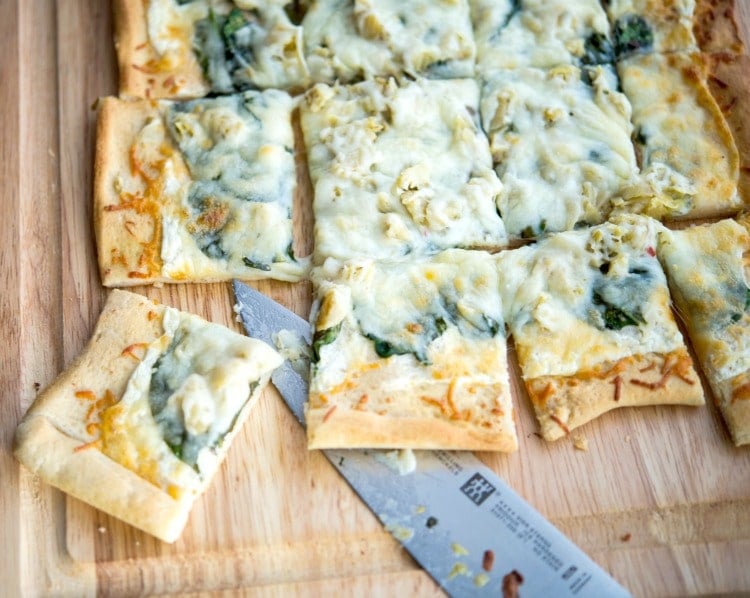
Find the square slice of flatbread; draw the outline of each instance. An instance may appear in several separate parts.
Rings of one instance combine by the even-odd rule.
[[[483,251],[448,250],[434,256],[401,260],[354,260],[342,263],[331,259],[314,271],[315,299],[312,317],[315,329],[312,351],[310,394],[306,414],[309,448],[374,448],[515,451],[517,444],[507,365],[505,332],[495,257]]]
[[[298,281],[307,275],[307,259],[294,256],[294,227],[292,213],[296,184],[296,173],[291,113],[295,102],[285,91],[269,90],[185,102],[105,99],[100,107],[95,169],[94,216],[101,279],[105,286],[124,286],[149,283],[226,281],[232,278]]]
[[[485,77],[482,89],[481,112],[484,129],[488,135],[496,171],[502,183],[497,205],[510,238],[530,238],[548,232],[568,230],[583,224],[598,224],[605,220],[612,208],[612,201],[636,176],[638,169],[632,140],[631,107],[627,99],[618,89],[617,77],[612,67],[598,66],[580,68],[573,65],[561,65],[550,69],[522,68],[498,71]]]
[[[702,387],[671,311],[667,282],[656,255],[658,223],[654,219],[638,216],[628,216],[587,229],[553,234],[531,245],[500,254],[504,285],[502,293],[506,319],[514,341],[523,378],[544,438],[555,441],[576,428],[615,408],[663,404],[701,405],[705,402]]]
[[[282,357],[277,352],[261,342],[126,291],[114,290],[109,296],[89,343],[77,358],[36,400],[16,430],[15,455],[23,464],[49,484],[169,543],[176,540],[184,527],[193,504],[209,484],[234,438]]]
[[[641,170],[640,180],[624,193],[623,211],[643,213],[661,220],[680,220],[734,215],[745,205],[738,191],[739,171],[739,155],[732,133],[722,112],[708,85],[708,71],[706,57],[698,53],[673,53],[669,54],[638,54],[618,63],[617,67],[622,87],[632,106],[632,119],[635,129],[633,136]]]
[[[188,99],[213,94],[226,94],[258,88],[302,89],[307,84],[308,74],[303,54],[302,29],[291,21],[286,8],[296,3],[280,0],[259,3],[248,0],[192,0],[188,2],[173,0],[114,0],[115,30],[114,34],[119,68],[119,95],[128,98],[149,98]]]
[[[488,141],[479,122],[479,89],[475,80],[420,80],[398,84],[393,78],[373,80],[348,86],[318,84],[309,90],[300,103],[300,118],[314,194],[312,207],[315,220],[313,261],[319,264],[329,257],[345,260],[356,257],[384,258],[421,254],[454,247],[490,249],[504,246],[507,240],[503,223],[497,212],[496,199],[502,186],[493,169]]]
[[[661,232],[658,252],[664,266],[678,311],[685,322],[694,348],[734,442],[737,446],[750,443],[750,220],[745,216],[737,220],[729,219],[679,230],[665,230]]]

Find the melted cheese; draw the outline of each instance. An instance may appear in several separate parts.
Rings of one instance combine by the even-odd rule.
[[[315,217],[315,258],[318,263],[330,256],[345,259],[355,256],[386,257],[450,247],[498,247],[505,243],[505,231],[496,210],[495,199],[502,188],[494,172],[487,140],[477,121],[478,89],[473,80],[430,81],[422,80],[398,87],[393,80],[378,80],[347,87],[317,85],[307,93],[301,105],[301,122],[307,148],[309,169],[314,188],[313,209]]]
[[[278,1],[261,3],[245,1],[233,2],[229,0],[193,0],[179,6],[175,0],[148,0],[147,27],[150,44],[161,57],[159,64],[162,71],[177,71],[194,52],[208,68],[204,73],[211,92],[228,93],[254,88],[293,88],[306,85],[308,77],[307,68],[303,54],[302,28],[292,24],[284,9],[289,2]],[[237,61],[233,62],[222,38],[223,20],[236,8],[243,9],[242,16],[248,22],[242,34],[242,50]]]
[[[286,92],[268,90],[220,98],[182,103],[160,103],[162,117],[151,120],[137,136],[133,150],[141,169],[159,182],[158,207],[160,218],[160,275],[171,280],[202,279],[237,276],[243,278],[271,277],[283,280],[298,280],[306,273],[306,259],[297,260],[292,254],[293,234],[292,207],[296,181],[291,121],[292,99]]]
[[[580,223],[594,224],[604,221],[610,210],[610,201],[637,173],[636,159],[631,139],[630,104],[623,94],[617,91],[617,81],[612,71],[603,67],[588,68],[585,73],[571,64],[546,71],[528,68],[497,72],[486,78],[482,92],[481,112],[484,128],[488,133],[496,171],[503,184],[498,203],[508,234],[515,237],[534,236],[540,232],[568,230]]]
[[[693,344],[713,386],[750,369],[750,313],[748,309],[748,291],[750,280],[745,254],[750,250],[750,235],[745,227],[732,220],[724,220],[713,224],[672,231],[664,230],[660,236],[659,255],[663,262],[678,305],[687,322]]]
[[[549,375],[571,375],[583,370],[590,370],[599,364],[633,355],[653,352],[666,353],[685,346],[669,308],[669,297],[665,277],[655,256],[657,225],[653,220],[633,216],[585,230],[560,233],[547,237],[536,244],[501,254],[500,265],[504,274],[502,293],[506,319],[514,339],[524,377],[528,379]]]
[[[625,193],[626,210],[643,212],[657,218],[712,216],[737,209],[742,205],[737,193],[739,158],[732,136],[718,106],[706,86],[704,66],[699,55],[683,54],[658,55],[653,54],[634,56],[617,64],[622,86],[633,107],[634,136],[640,156],[642,180]]]
[[[313,1],[303,20],[307,61],[313,81],[331,83],[336,80],[348,82],[376,76],[407,74],[442,78],[467,77],[473,74],[475,55],[475,49],[467,0],[347,0]]]
[[[382,353],[391,353],[389,360],[403,378],[388,382],[393,393],[399,384],[405,388],[422,380],[464,378],[493,383],[505,375],[505,334],[497,271],[494,258],[483,252],[448,250],[433,257],[398,261],[355,260],[343,263],[331,259],[312,273],[317,295],[312,317],[317,331],[339,327],[340,332],[332,341],[319,348],[320,361],[313,369],[312,392],[324,393],[343,384],[353,375],[382,361]]]
[[[583,61],[592,60],[597,64],[607,61],[601,57],[595,58],[591,51],[592,41],[596,46],[602,43],[609,48],[609,24],[607,17],[598,0],[587,0],[572,2],[561,0],[523,0],[519,1],[503,0],[472,0],[472,16],[477,46],[477,67],[479,72],[486,75],[501,69],[510,69],[522,67],[548,68],[562,64],[579,64]]]
[[[269,375],[281,362],[281,357],[267,346],[217,325],[209,324],[194,316],[166,307],[163,318],[164,334],[148,346],[144,357],[131,376],[121,400],[102,414],[101,439],[103,453],[168,492],[175,498],[191,499],[201,491],[216,469],[224,451],[219,448],[225,436],[231,432],[239,413],[249,400],[249,387]],[[175,433],[181,440],[179,448],[190,445],[196,453],[190,463],[179,457],[165,438],[174,438]]]

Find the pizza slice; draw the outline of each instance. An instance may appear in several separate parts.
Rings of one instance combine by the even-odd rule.
[[[441,78],[472,77],[474,72],[475,50],[468,0],[312,0],[302,21],[304,35],[305,55],[312,80],[316,82],[332,83],[336,81],[349,83],[378,76],[398,76],[403,75]]]
[[[644,213],[662,220],[714,217],[736,213],[744,205],[737,191],[739,169],[737,148],[727,123],[707,84],[708,75],[704,56],[696,53],[637,54],[617,64],[622,88],[633,107],[632,120],[635,127],[634,140],[641,170],[640,179],[624,193],[623,211]]]
[[[502,297],[506,320],[514,341],[523,379],[544,438],[554,440],[564,436],[574,429],[615,408],[661,404],[702,405],[704,401],[702,386],[670,309],[670,299],[665,277],[656,255],[658,222],[645,217],[628,216],[587,229],[553,234],[533,244],[500,254],[499,264],[503,274]]]
[[[313,184],[314,248],[313,260],[317,265],[328,257],[344,260],[354,257],[384,258],[423,253],[452,247],[473,248],[496,248],[506,244],[505,231],[494,201],[502,187],[492,167],[488,141],[478,121],[479,89],[475,80],[419,80],[398,85],[393,78],[372,80],[348,86],[318,84],[307,92],[300,104],[300,117],[310,175]]]
[[[291,115],[294,102],[288,94],[278,89],[184,102],[105,99],[100,108],[95,169],[94,214],[101,277],[104,286],[121,286],[150,283],[224,281],[233,277],[249,279],[268,278],[290,281],[300,280],[307,274],[307,259],[294,256],[292,208],[296,185],[294,146]]]
[[[507,366],[505,331],[499,292],[499,276],[495,258],[486,252],[457,250],[405,260],[354,260],[342,263],[331,259],[313,273],[315,300],[311,317],[314,324],[310,392],[306,413],[309,448],[393,448],[515,451],[517,446]]]
[[[678,311],[685,322],[694,348],[734,442],[737,446],[750,443],[750,219],[745,216],[738,220],[727,219],[714,223],[677,230],[665,230],[661,232],[658,252],[664,266]]]
[[[638,53],[661,53],[694,51],[698,48],[693,31],[695,0],[609,0],[605,3],[612,26],[612,35],[615,55],[621,59]]]
[[[261,2],[248,0],[114,0],[115,42],[119,67],[120,95],[124,97],[188,99],[213,94],[224,94],[258,88],[300,89],[307,84],[308,74],[303,54],[302,29],[291,20],[296,2],[284,0]]]
[[[489,137],[495,169],[503,185],[497,202],[508,234],[511,238],[530,238],[546,232],[568,230],[582,224],[596,224],[606,220],[613,200],[624,186],[631,183],[638,171],[632,141],[631,108],[627,99],[618,89],[618,81],[612,67],[597,66],[581,69],[573,65],[562,65],[547,70],[524,68],[497,71],[485,76],[482,90],[481,113],[484,129]]]
[[[580,0],[573,2],[562,0],[471,0],[472,16],[477,49],[477,71],[482,74],[490,74],[500,69],[510,69],[524,67],[549,68],[565,64],[571,64],[580,66],[612,63],[614,57],[607,15],[598,0]]]
[[[168,542],[174,542],[183,530],[192,506],[213,478],[233,440],[282,357],[261,342],[126,291],[114,290],[110,294],[90,342],[77,359],[38,397],[16,430],[15,455],[23,464],[47,482],[101,510]]]

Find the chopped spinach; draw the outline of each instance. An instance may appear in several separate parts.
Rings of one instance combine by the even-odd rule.
[[[629,14],[620,18],[615,22],[613,34],[614,38],[614,49],[615,55],[619,58],[624,57],[635,52],[648,50],[653,47],[654,37],[652,28],[644,18],[638,15]]]
[[[598,65],[612,63],[615,57],[612,44],[606,35],[598,32],[594,32],[586,38],[584,45],[584,53],[581,59],[582,64],[587,65]]]
[[[375,350],[378,356],[382,358],[388,358],[395,355],[401,355],[408,354],[413,352],[410,348],[396,345],[388,341],[379,338],[373,335],[367,335],[367,338],[373,341]],[[415,353],[418,359],[423,362],[427,358],[419,359],[418,355]]]
[[[322,330],[318,330],[313,334],[312,351],[312,356],[311,361],[317,364],[320,360],[320,351],[323,346],[333,343],[339,335],[342,326],[342,322],[330,327]]]
[[[511,0],[511,4],[510,9],[503,22],[501,26],[501,30],[507,27],[512,19],[519,13],[521,12],[522,8],[521,4],[521,0]]]
[[[245,90],[255,87],[247,77],[246,71],[254,60],[254,50],[258,29],[250,12],[235,8],[227,15],[218,15],[211,10],[208,17],[196,22],[193,47],[205,76],[209,83],[213,92],[222,94]]]
[[[271,271],[271,266],[264,262],[254,260],[248,257],[243,257],[242,259],[244,264],[249,267],[255,269],[263,271]]]
[[[629,312],[622,308],[607,302],[596,291],[593,295],[593,301],[594,305],[603,306],[603,312],[602,314],[605,327],[610,330],[620,330],[627,326],[636,326],[645,322],[641,314],[637,309],[633,311]]]
[[[286,14],[290,21],[293,25],[298,26],[302,23],[302,21],[305,11],[304,12],[303,2],[300,0],[294,0],[285,4],[284,9]]]

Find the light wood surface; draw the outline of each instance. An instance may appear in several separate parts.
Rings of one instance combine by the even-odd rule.
[[[0,3],[0,126],[0,188],[2,192],[0,238],[0,336],[4,343],[0,373],[0,596],[186,593],[216,594],[238,590],[247,595],[435,595],[440,590],[386,532],[319,452],[307,452],[303,432],[274,390],[267,391],[233,446],[229,457],[209,491],[197,504],[183,537],[173,545],[165,545],[43,484],[17,464],[10,453],[15,426],[40,389],[50,383],[86,344],[106,295],[98,279],[91,225],[91,191],[95,111],[91,108],[97,98],[117,91],[109,3],[104,0],[5,0]],[[525,395],[515,392],[521,450],[513,455],[480,454],[481,458],[637,596],[750,592],[750,568],[745,561],[750,547],[750,449],[734,449],[715,408],[658,408],[613,412],[580,430],[588,441],[588,451],[576,451],[570,438],[549,445],[540,439]],[[137,292],[235,328],[229,284],[136,288]],[[258,288],[305,316],[310,294],[306,284],[256,283]],[[300,230],[310,232],[309,206],[299,202]],[[741,1],[745,23],[750,23],[750,7]]]

